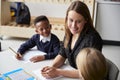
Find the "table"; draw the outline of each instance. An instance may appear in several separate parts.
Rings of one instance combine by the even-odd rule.
[[[15,59],[14,54],[9,50],[5,50],[7,51],[0,52],[0,73],[2,74],[10,71],[13,70],[20,68],[22,68],[29,73],[36,77],[38,77],[32,72],[39,69],[41,69],[45,66],[50,66],[50,64],[51,64],[53,60],[47,60],[35,63],[29,62],[20,61]],[[78,80],[80,79],[67,78],[63,77],[59,79],[56,80]],[[69,68],[73,69],[72,68],[72,66],[71,68],[67,63],[65,66],[69,66]]]

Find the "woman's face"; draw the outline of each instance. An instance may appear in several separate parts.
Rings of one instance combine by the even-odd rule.
[[[73,12],[72,10],[68,12],[67,25],[70,31],[73,35],[76,34],[82,33],[81,32],[82,30],[86,22],[86,21],[83,16],[74,11]]]

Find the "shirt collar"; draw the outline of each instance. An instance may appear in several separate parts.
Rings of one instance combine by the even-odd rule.
[[[43,37],[45,36],[40,35],[40,41],[44,42],[52,40],[51,39],[51,34],[47,37]]]

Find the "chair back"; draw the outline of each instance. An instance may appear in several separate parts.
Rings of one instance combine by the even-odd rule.
[[[117,80],[119,72],[119,70],[117,66],[111,61],[107,59],[108,67],[107,79],[105,80]]]

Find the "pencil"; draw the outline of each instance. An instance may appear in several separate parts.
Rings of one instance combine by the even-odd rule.
[[[17,54],[10,46],[9,48],[10,50],[14,52],[15,56]]]

